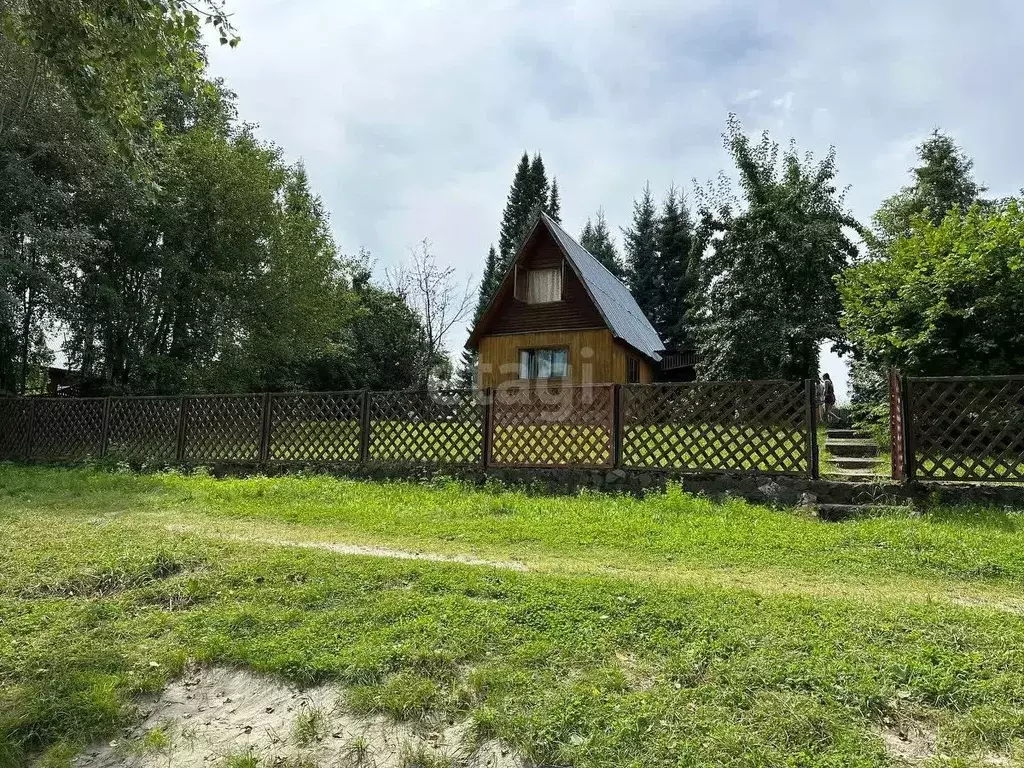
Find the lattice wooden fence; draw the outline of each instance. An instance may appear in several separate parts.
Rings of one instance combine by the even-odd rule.
[[[186,398],[185,402],[184,425],[183,433],[178,436],[182,442],[181,455],[186,462],[222,461],[227,462],[256,463],[261,459],[262,429],[264,405],[264,395],[207,395]]]
[[[361,434],[365,404],[364,392],[351,392],[311,393],[270,395],[269,433],[267,441],[267,460],[277,462],[340,463],[358,462],[361,457]]]
[[[615,459],[615,385],[594,385],[587,387],[557,387],[519,388],[500,390],[494,393],[491,414],[490,465],[502,467],[612,467]]]
[[[434,392],[374,392],[369,394],[369,428],[367,454],[369,460],[383,463],[443,465],[478,465],[483,463],[484,433],[484,405],[481,397],[472,390],[447,390]]]
[[[908,450],[912,451],[911,479],[989,481],[1024,481],[1024,376],[993,376],[984,377],[907,378],[906,383],[907,410],[909,414]]]
[[[800,382],[776,381],[738,381],[624,386],[622,390],[622,465],[630,468],[801,474],[813,472],[815,458],[814,411],[810,401],[808,387]]]
[[[29,439],[31,431],[31,401],[26,399],[2,398],[0,402],[0,459],[27,459],[29,452]]]
[[[43,458],[59,461],[72,461],[100,455],[102,451],[105,413],[107,400],[103,398],[85,398],[77,399],[59,398],[51,399],[47,398],[30,401],[32,427],[29,445],[29,458]]]
[[[677,470],[815,473],[812,414],[800,382],[742,382],[738,383],[525,388],[490,392],[455,390],[436,392],[357,392],[61,399],[0,400],[0,457],[67,460],[98,456],[139,463],[292,463],[313,464],[368,463],[449,466],[628,468]]]
[[[150,463],[171,463],[178,459],[178,435],[183,398],[158,396],[154,397],[122,397],[112,398],[110,403],[105,454],[113,458],[131,462]]]

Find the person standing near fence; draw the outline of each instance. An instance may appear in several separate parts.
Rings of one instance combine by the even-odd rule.
[[[823,422],[828,423],[832,420],[836,398],[834,390],[834,386],[829,374],[825,373],[823,377],[822,387],[823,393],[822,401],[823,405]]]

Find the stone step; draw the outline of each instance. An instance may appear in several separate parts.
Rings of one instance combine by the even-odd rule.
[[[874,472],[878,465],[878,456],[832,456],[831,461],[837,468],[846,469],[865,469]]]
[[[865,457],[878,455],[878,447],[875,441],[868,439],[830,439],[826,441],[826,447],[830,453],[834,456]]]
[[[837,439],[855,439],[859,437],[853,429],[828,429],[826,434],[828,439],[832,440]]]
[[[837,469],[823,473],[824,479],[830,480],[852,482],[863,482],[874,483],[888,481],[889,479],[886,474],[882,474],[872,469],[849,469],[835,468]]]

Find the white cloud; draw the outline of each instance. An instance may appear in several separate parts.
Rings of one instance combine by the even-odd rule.
[[[302,157],[332,213],[338,243],[348,252],[367,246],[384,265],[404,257],[408,246],[428,236],[442,259],[478,275],[489,244],[495,240],[509,180],[522,150],[542,151],[549,172],[559,176],[565,222],[573,231],[601,205],[613,225],[627,224],[632,201],[648,179],[655,190],[712,177],[727,164],[720,137],[727,111],[737,111],[751,133],[768,128],[781,142],[795,136],[800,148],[820,154],[835,143],[842,183],[851,185],[848,201],[856,215],[866,221],[880,200],[904,185],[916,142],[937,125],[951,131],[976,159],[978,176],[996,195],[1016,192],[1024,178],[1024,157],[1015,151],[1024,102],[1024,82],[1017,75],[1018,36],[1024,8],[1013,2],[959,3],[950,0],[846,3],[748,0],[606,0],[497,2],[394,0],[384,3],[337,3],[330,0],[234,0],[235,19],[244,39],[238,50],[212,48],[210,68],[238,93],[241,114],[294,157]]]

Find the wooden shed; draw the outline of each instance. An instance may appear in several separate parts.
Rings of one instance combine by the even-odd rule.
[[[625,285],[547,215],[542,212],[509,267],[495,295],[471,333],[466,347],[478,350],[478,383],[480,387],[498,387],[504,384],[537,382],[566,384],[643,383],[653,382],[664,345]]]

